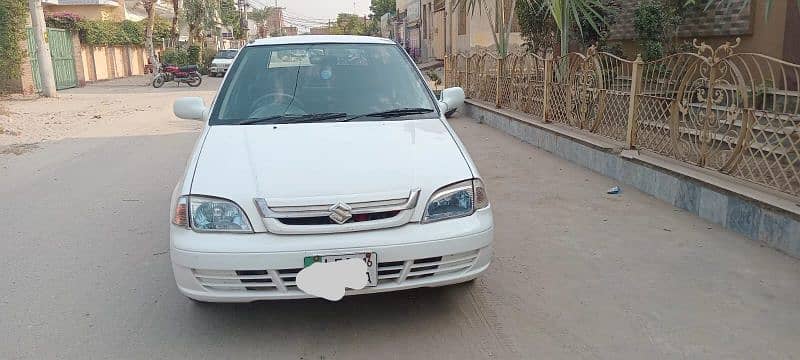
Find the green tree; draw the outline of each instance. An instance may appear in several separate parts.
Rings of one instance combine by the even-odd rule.
[[[259,37],[266,37],[266,23],[273,12],[274,11],[272,7],[266,7],[264,8],[256,8],[251,12],[249,14],[249,19],[254,21],[257,28],[257,32]]]
[[[179,39],[178,22],[181,14],[180,7],[180,0],[171,0],[173,8],[173,15],[170,32],[171,36],[170,37],[171,41],[170,41],[173,46],[177,44]]]
[[[239,23],[240,19],[240,14],[234,1],[235,0],[220,0],[220,17],[222,21],[223,25],[231,27]]]
[[[214,29],[216,25],[219,4],[219,0],[184,0],[184,14],[183,18],[189,29],[189,44],[199,41],[204,33],[208,33]]]
[[[23,49],[20,45],[20,41],[25,40],[25,28],[27,13],[27,2],[23,0],[4,0],[0,2],[0,68],[4,70],[0,74],[0,79],[13,79],[19,75],[22,61]]]
[[[396,6],[396,0],[371,0],[370,10],[374,18],[378,18],[378,19],[382,16],[387,13],[391,13],[395,12]]]
[[[232,31],[234,38],[243,39],[244,33],[242,29],[241,14],[233,0],[222,0],[220,4],[220,17],[223,25],[229,27]]]
[[[560,32],[561,55],[563,56],[567,54],[569,46],[569,33],[572,28],[571,23],[576,24],[583,24],[587,25],[596,32],[600,32],[600,25],[605,21],[602,15],[605,7],[600,0],[529,0],[548,10]],[[582,32],[583,25],[576,27]]]
[[[349,35],[368,35],[368,22],[364,18],[354,14],[339,13],[335,25],[331,30],[332,34]]]
[[[159,65],[158,60],[156,56],[153,42],[156,14],[154,7],[156,0],[142,0],[143,7],[145,8],[147,15],[147,21],[145,31],[145,46],[150,62],[153,66],[153,69],[158,69]],[[156,70],[152,72],[155,74]]]
[[[525,41],[525,46],[531,51],[543,53],[556,48],[560,40],[559,36],[560,30],[548,7],[541,4],[528,1],[522,1],[517,4],[516,12],[520,28],[521,35]],[[592,26],[590,21],[580,16],[578,21],[573,23],[569,31],[573,33],[577,31],[580,35],[581,43],[584,47],[597,44],[600,48],[604,47],[608,25],[613,23],[617,6],[613,0],[602,0],[603,6],[596,9],[598,14],[605,20],[596,24],[596,28]]]

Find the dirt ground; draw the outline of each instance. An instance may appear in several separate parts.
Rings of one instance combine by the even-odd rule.
[[[48,125],[52,132],[29,136],[25,151],[0,153],[0,336],[0,359],[511,359],[799,359],[800,351],[800,262],[625,186],[621,195],[605,194],[616,182],[535,148],[487,126],[459,116],[450,120],[481,171],[495,215],[495,255],[489,270],[472,284],[349,297],[335,303],[320,299],[242,304],[196,304],[183,297],[175,287],[168,252],[169,198],[198,134],[198,122],[175,119],[171,112],[172,99],[189,94],[211,98],[219,80],[203,78],[208,82],[200,89],[147,88],[133,82],[109,82],[63,92],[61,98],[7,102],[8,109],[29,121],[60,122]]]
[[[160,89],[153,88],[147,84],[148,77],[140,76],[96,83],[84,88],[61,91],[58,98],[16,97],[0,99],[0,152],[13,153],[24,152],[40,143],[68,138],[80,138],[122,134],[129,135],[157,133],[162,130],[163,122],[152,116],[137,116],[153,112],[171,111],[171,100],[183,96],[204,96],[209,102],[220,82],[219,78],[204,77],[204,82],[199,88],[191,88],[186,85],[178,87],[170,82]]]

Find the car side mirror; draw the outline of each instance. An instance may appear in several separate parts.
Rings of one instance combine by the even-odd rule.
[[[190,120],[203,120],[203,116],[206,109],[203,99],[199,97],[183,97],[176,100],[173,105],[173,112],[178,118]]]
[[[443,90],[441,94],[440,106],[442,107],[446,115],[450,115],[463,105],[465,98],[465,94],[463,89],[459,87],[451,87]]]

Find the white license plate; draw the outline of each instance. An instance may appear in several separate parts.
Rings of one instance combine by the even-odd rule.
[[[324,255],[308,257],[305,258],[304,265],[306,268],[315,262],[321,262],[326,263],[358,258],[362,259],[367,266],[367,271],[366,273],[368,281],[367,286],[377,286],[378,281],[377,266],[377,257],[376,253],[357,253],[353,254],[331,255]]]

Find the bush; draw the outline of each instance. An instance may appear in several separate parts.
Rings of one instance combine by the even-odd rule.
[[[25,39],[27,8],[26,6],[27,2],[23,0],[4,0],[0,2],[0,69],[2,69],[0,76],[0,83],[4,79],[14,79],[19,76],[23,53],[24,49],[20,46],[20,42]]]
[[[47,27],[62,29],[73,31],[79,31],[79,26],[78,24],[81,19],[79,15],[73,13],[65,12],[60,12],[58,13],[47,14],[45,19]]]
[[[203,60],[202,64],[206,66],[206,67],[210,67],[211,64],[216,55],[214,52],[209,51],[205,51],[204,53]]]
[[[202,64],[201,59],[201,49],[199,46],[193,45],[194,46],[189,46],[188,51],[188,60],[190,64]]]
[[[635,11],[634,16],[634,27],[638,36],[643,60],[650,61],[662,58],[668,50],[674,51],[675,47],[670,45],[676,35],[677,29],[682,21],[682,11],[685,11],[682,5],[674,0],[670,1],[650,0],[646,0],[641,2]]]
[[[75,27],[80,31],[81,42],[88,45],[102,46],[119,45],[144,45],[147,20],[144,20],[136,22],[128,20],[117,22],[97,20],[78,20]],[[164,39],[169,38],[171,25],[166,21],[162,19],[156,19],[153,36],[155,43]]]
[[[189,55],[187,51],[183,49],[177,48],[171,48],[169,49],[165,49],[162,54],[161,61],[164,63],[181,66],[187,65],[190,63],[189,59]]]

